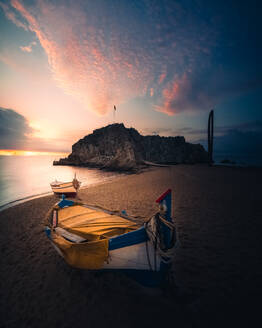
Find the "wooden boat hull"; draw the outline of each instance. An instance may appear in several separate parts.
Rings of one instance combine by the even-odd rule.
[[[114,213],[91,206],[67,200],[64,197],[54,208],[48,218],[49,226],[46,227],[46,233],[53,246],[69,265],[78,268],[93,270],[120,270],[132,275],[136,275],[137,280],[148,286],[153,286],[159,284],[170,267],[171,263],[173,249],[177,246],[177,237],[172,228],[173,224],[169,222],[165,226],[161,227],[162,222],[168,221],[165,219],[160,219],[158,213],[147,222],[141,226],[125,215],[121,216]],[[164,196],[169,198],[171,205],[171,195],[168,194]],[[165,235],[164,239],[160,236]],[[159,198],[161,202],[163,198]]]
[[[155,253],[154,246],[150,242],[147,235],[144,227],[132,232],[122,235],[122,243],[118,243],[117,248],[112,248],[112,244],[116,243],[115,238],[109,239],[109,243],[108,256],[104,263],[96,269],[103,270],[109,270],[113,269],[122,270],[142,270],[144,271],[149,270],[160,271],[161,258]],[[64,234],[60,230],[59,232],[62,236],[68,240],[70,238],[68,234]],[[60,251],[59,253],[66,261],[66,254]],[[71,265],[78,267],[77,260],[75,263],[71,263]],[[54,241],[55,237],[49,236],[50,241]],[[55,247],[56,251],[58,251],[57,245],[53,242],[53,246]],[[136,240],[132,241],[133,235],[136,235],[135,239]],[[136,237],[140,234],[139,238]]]
[[[68,182],[64,183],[55,182],[50,184],[53,192],[55,193],[53,194],[60,196],[63,194],[68,197],[76,197],[78,191],[79,190],[75,188],[72,182]]]

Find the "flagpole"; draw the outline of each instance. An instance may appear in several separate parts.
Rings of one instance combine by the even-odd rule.
[[[115,124],[115,118],[116,106],[114,104],[114,113],[113,111],[114,122]]]

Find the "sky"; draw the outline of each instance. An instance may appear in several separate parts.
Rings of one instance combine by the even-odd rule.
[[[254,152],[261,152],[262,136],[262,68],[261,63],[262,53],[261,36],[260,1],[226,1],[182,0],[178,1],[150,0],[80,0],[76,1],[68,0],[53,1],[41,0],[0,0],[0,149],[10,149],[70,152],[72,144],[97,128],[116,122],[123,122],[126,127],[135,127],[142,135],[157,134],[164,136],[182,135],[190,142],[206,144],[207,116],[212,108],[215,113],[215,150],[245,151],[252,148]],[[114,104],[117,110],[114,118]]]

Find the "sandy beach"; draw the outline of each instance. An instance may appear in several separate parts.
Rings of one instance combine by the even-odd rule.
[[[43,220],[47,211],[58,199],[54,196],[43,197],[26,202],[0,212],[1,231],[0,246],[0,327],[122,327],[154,327],[167,325],[183,327],[235,327],[242,322],[254,327],[259,317],[260,305],[259,299],[262,288],[261,278],[262,274],[261,246],[262,210],[261,204],[262,168],[243,168],[209,167],[205,165],[179,165],[171,167],[154,168],[137,174],[122,176],[106,183],[80,190],[79,198],[88,204],[95,205],[114,211],[125,210],[131,216],[142,222],[147,219],[157,211],[156,199],[170,187],[173,192],[173,217],[178,230],[181,246],[176,252],[173,264],[174,279],[177,287],[169,290],[148,289],[120,273],[105,273],[80,270],[69,267],[55,251],[44,234]]]

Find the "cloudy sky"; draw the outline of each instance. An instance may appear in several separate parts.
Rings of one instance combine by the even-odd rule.
[[[211,108],[215,108],[215,133],[222,145],[236,144],[241,140],[258,141],[262,134],[262,67],[260,1],[226,1],[182,0],[178,1],[150,0],[131,1],[127,0],[62,0],[58,1],[36,0],[0,0],[0,149],[24,149],[48,151],[70,151],[72,144],[94,129],[114,122],[113,105],[117,107],[115,121],[134,127],[142,134],[184,135],[188,141],[197,142],[205,139],[208,114]]]

